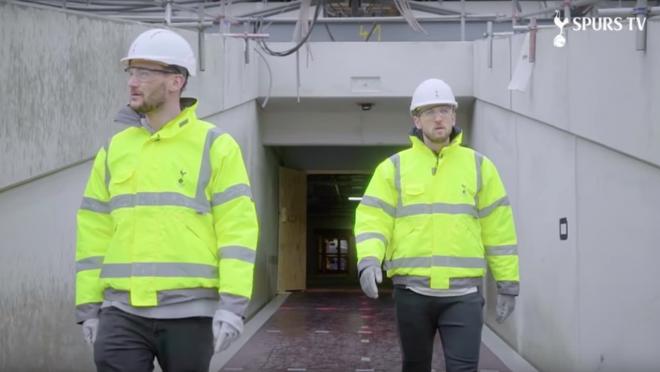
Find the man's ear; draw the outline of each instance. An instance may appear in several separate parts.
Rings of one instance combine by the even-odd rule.
[[[421,129],[421,122],[418,116],[413,116],[412,119],[413,119],[413,123],[417,129]]]
[[[174,79],[171,79],[170,82],[169,86],[170,90],[175,91],[180,91],[183,87],[185,83],[185,77],[181,76],[183,75],[174,75]]]

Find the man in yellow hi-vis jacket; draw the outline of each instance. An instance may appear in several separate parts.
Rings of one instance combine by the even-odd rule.
[[[196,61],[191,46],[177,33],[163,29],[151,29],[139,35],[132,44],[125,59],[130,97],[128,106],[120,111],[115,120],[128,127],[115,135],[97,154],[77,217],[76,282],[76,319],[81,324],[86,341],[94,345],[94,358],[98,371],[152,371],[154,356],[165,371],[207,371],[213,353],[223,350],[242,332],[244,313],[251,298],[258,232],[258,225],[248,177],[239,146],[231,136],[196,116],[196,100],[180,97],[189,76],[196,74]]]
[[[447,371],[477,371],[481,339],[483,298],[479,290],[487,264],[497,283],[497,320],[501,322],[512,313],[519,288],[517,242],[512,211],[503,185],[494,164],[486,157],[471,149],[461,146],[462,133],[455,125],[457,103],[450,87],[442,80],[430,79],[421,83],[414,92],[410,109],[414,124],[411,134],[412,147],[396,154],[382,162],[377,168],[357,210],[355,230],[361,287],[366,296],[378,298],[377,284],[382,281],[381,265],[393,280],[397,322],[403,357],[403,371],[431,371],[433,341],[437,330],[441,337]]]

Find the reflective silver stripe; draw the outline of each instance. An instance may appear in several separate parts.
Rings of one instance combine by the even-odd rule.
[[[85,270],[89,270],[100,269],[103,263],[104,257],[102,256],[94,256],[90,257],[76,261],[76,272],[84,271]]]
[[[203,212],[210,211],[210,207],[209,202],[206,197],[205,190],[209,183],[211,178],[211,168],[210,152],[212,145],[216,139],[225,132],[216,127],[213,127],[208,130],[205,141],[200,168],[195,199],[199,205],[206,204],[208,209]]]
[[[210,299],[219,300],[219,294],[217,288],[190,288],[188,289],[182,289],[164,290],[158,291],[157,297],[158,299],[158,303],[163,305],[190,301],[200,299]]]
[[[150,193],[124,194],[113,197],[110,201],[110,207],[112,211],[121,208],[140,206],[178,206],[191,208],[201,213],[206,213],[210,211],[210,206],[206,199],[202,202],[199,201],[178,193],[170,192],[154,192]]]
[[[398,285],[416,287],[421,287],[430,288],[430,279],[427,277],[418,276],[396,275],[392,277],[393,285]]]
[[[497,292],[500,294],[504,294],[517,296],[519,293],[519,282],[517,281],[497,281],[496,284],[497,288]]]
[[[478,287],[483,285],[483,277],[470,277],[466,278],[450,278],[450,288],[454,289],[455,288],[463,288]]]
[[[474,154],[475,154],[476,184],[477,184],[475,196],[475,205],[478,209],[479,204],[479,200],[478,196],[482,188],[482,169],[483,155],[475,151]]]
[[[435,266],[453,267],[462,268],[481,268],[485,267],[485,261],[483,258],[475,257],[462,257],[440,256],[432,256],[432,258],[426,257],[412,257],[400,258],[384,262],[384,268],[388,270],[395,268],[415,268]]]
[[[108,301],[115,301],[127,304],[130,304],[129,296],[129,292],[126,291],[116,290],[112,288],[106,288],[103,292],[103,298]]]
[[[504,206],[509,206],[510,204],[507,196],[505,196],[486,207],[484,208],[479,211],[479,217],[482,218],[486,217],[492,213],[497,207]]]
[[[101,305],[100,301],[99,303],[90,303],[78,305],[76,306],[75,313],[76,322],[81,323],[89,319],[98,318],[98,315]]]
[[[360,204],[367,206],[378,208],[382,209],[384,212],[393,217],[395,217],[396,213],[395,208],[390,205],[384,201],[378,198],[366,195],[364,195],[362,200]]]
[[[400,156],[398,153],[390,157],[390,159],[393,164],[395,171],[394,179],[395,187],[397,194],[397,209],[401,207],[402,205],[401,171],[400,162]]]
[[[218,278],[218,270],[216,266],[203,264],[187,263],[134,263],[130,264],[103,264],[100,277],[105,278],[123,278],[148,276],[159,277],[198,277],[214,279]]]
[[[225,259],[235,259],[243,261],[254,264],[256,260],[256,251],[252,249],[246,247],[236,246],[227,246],[219,248],[218,257]]]
[[[414,257],[410,258],[402,258],[396,259],[389,261],[384,261],[383,268],[387,270],[395,268],[412,268],[431,267],[431,259],[427,257]]]
[[[87,210],[100,213],[110,213],[111,207],[109,203],[101,201],[97,199],[87,197],[83,197],[80,209]]]
[[[220,297],[219,308],[230,311],[240,316],[243,316],[248,305],[249,299],[245,297],[226,293],[220,293]]]
[[[246,184],[238,184],[232,186],[228,188],[223,192],[214,194],[212,198],[211,206],[213,207],[227,202],[234,199],[242,196],[246,196],[251,199],[252,197],[250,186]]]
[[[478,257],[462,257],[440,256],[433,256],[433,266],[440,266],[462,268],[485,268],[485,259]]]
[[[506,245],[504,246],[486,246],[486,253],[488,256],[509,255],[517,255],[518,253],[517,249],[517,245]]]
[[[404,206],[397,209],[397,217],[402,217],[425,214],[466,214],[477,217],[477,212],[474,206],[469,204],[456,204],[434,203],[432,204],[416,204]]]
[[[357,235],[355,239],[356,243],[360,243],[367,240],[372,239],[377,239],[381,241],[385,244],[387,244],[387,240],[383,234],[374,232],[368,232],[366,233],[362,233]]]
[[[379,267],[381,266],[379,261],[376,257],[370,256],[361,259],[358,264],[358,274],[364,269],[371,266]]]
[[[392,277],[393,285],[399,285],[415,287],[430,288],[430,277],[401,275],[396,275]],[[450,278],[449,288],[454,289],[476,287],[483,285],[483,277],[471,277],[469,278]]]
[[[163,305],[179,303],[201,299],[208,299],[219,300],[219,295],[216,288],[190,288],[188,289],[182,289],[162,290],[157,292],[157,297],[158,305]],[[103,293],[104,299],[108,301],[115,301],[130,305],[130,299],[129,292],[118,290],[111,288],[106,288]]]

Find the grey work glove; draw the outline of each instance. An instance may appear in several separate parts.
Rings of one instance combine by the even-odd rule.
[[[86,343],[93,345],[96,339],[98,329],[99,319],[97,318],[92,318],[84,321],[82,325],[83,336]]]
[[[231,343],[238,339],[243,330],[243,321],[240,316],[230,311],[219,309],[214,313],[212,324],[212,328],[214,339],[214,353],[220,352],[228,348]]]
[[[361,288],[365,295],[369,297],[374,299],[378,298],[378,292],[377,283],[382,283],[382,272],[380,267],[374,266],[370,266],[365,268],[360,275],[360,282]]]
[[[515,307],[515,303],[516,297],[511,295],[499,294],[497,295],[496,316],[496,322],[501,323],[508,318],[513,311]]]

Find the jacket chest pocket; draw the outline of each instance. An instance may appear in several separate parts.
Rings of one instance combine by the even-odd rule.
[[[426,187],[422,184],[409,184],[403,186],[403,199],[402,201],[404,205],[422,203],[424,202]]]
[[[120,171],[112,172],[110,174],[110,178],[108,188],[111,196],[124,194],[133,192],[134,187],[133,187],[135,171],[134,169],[121,169]]]

